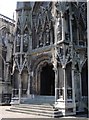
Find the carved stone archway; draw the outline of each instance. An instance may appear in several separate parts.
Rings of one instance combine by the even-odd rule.
[[[42,91],[41,91],[41,88],[42,86],[41,85],[42,74],[45,74],[46,75],[45,71],[48,70],[50,74],[52,74],[51,77],[53,77],[53,81],[55,81],[55,75],[54,76],[53,65],[49,59],[41,60],[39,63],[39,64],[37,64],[36,69],[35,68],[34,75],[33,76],[34,76],[34,83],[33,84],[34,84],[34,94],[37,94],[37,95],[46,95],[47,94],[47,95],[54,95],[54,92],[52,94],[50,93],[50,94],[47,94],[47,93],[41,93]],[[51,84],[54,85],[54,86],[51,87],[54,87],[53,90],[56,88],[54,86],[55,86],[55,83],[54,84],[53,83],[50,83],[51,86]],[[47,69],[45,70],[45,69]],[[42,72],[42,71],[44,71]],[[44,72],[44,73],[43,72]],[[52,72],[52,73],[51,72]],[[53,75],[53,76],[52,76]],[[51,78],[50,78],[51,79]],[[46,83],[47,83],[47,82]],[[46,85],[46,84],[45,85]]]

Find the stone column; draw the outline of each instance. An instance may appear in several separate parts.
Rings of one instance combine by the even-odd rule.
[[[67,98],[67,94],[66,83],[66,75],[65,66],[61,67],[63,68],[64,78],[64,90],[63,88],[64,93],[63,91],[64,95],[63,98],[64,102],[65,102]]]
[[[37,90],[37,94],[39,90],[41,94],[41,71],[42,71],[42,69],[40,69],[40,71],[38,72],[38,77],[37,77],[38,78],[36,82],[36,88],[37,88],[36,90]],[[38,82],[38,86],[37,86],[37,82]],[[39,82],[38,81],[39,81]]]
[[[81,78],[81,72],[79,72],[80,82],[80,99],[81,101],[82,93],[82,84],[81,81],[82,83]]]
[[[37,39],[37,48],[39,48],[39,36]]]
[[[52,30],[50,28],[50,45],[54,44],[53,43],[53,41]]]
[[[30,33],[29,38],[30,42],[29,43],[29,50],[32,50],[32,33]]]
[[[64,42],[65,38],[65,19],[62,11],[61,13],[62,25],[62,39]]]
[[[21,35],[21,41],[20,48],[20,52],[23,52],[23,35]]]
[[[28,74],[28,84],[27,95],[29,98],[30,94],[30,71]]]
[[[79,97],[80,101],[79,99],[80,105],[79,107],[80,111],[84,108],[82,108],[82,85],[81,81],[82,83],[81,78],[81,71],[79,72],[80,84],[80,96]]]
[[[57,101],[58,97],[57,93],[58,83],[58,72],[57,68],[54,68],[55,74],[55,103]]]
[[[73,42],[73,38],[72,31],[72,20],[71,22],[72,18],[71,13],[70,15],[70,34],[71,44]]]
[[[72,94],[73,106],[73,112],[76,112],[76,108],[75,101],[75,92],[74,79],[74,68],[75,70],[74,65],[72,65]]]
[[[21,73],[19,73],[19,105],[21,102]]]
[[[21,35],[21,40],[20,53],[21,53],[20,56],[20,64],[22,67],[23,62],[22,64],[22,59],[23,47],[23,35]]]
[[[8,90],[8,85],[9,79],[8,81],[9,77],[8,79],[9,75],[8,77],[9,71],[9,63],[7,61],[5,65],[5,71],[4,69],[5,73],[5,93],[6,93],[10,92]]]

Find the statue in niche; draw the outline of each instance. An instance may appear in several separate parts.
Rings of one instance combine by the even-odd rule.
[[[24,36],[24,41],[23,39],[24,43],[24,46],[28,46],[28,42],[29,38],[28,34],[25,33]]]
[[[19,33],[16,38],[16,46],[20,46],[20,43],[21,37]]]
[[[25,53],[28,49],[29,36],[26,32],[23,37],[23,50]]]
[[[46,42],[48,45],[49,41],[49,36],[50,30],[49,29],[49,25],[47,23],[46,30]]]
[[[20,34],[17,34],[16,39],[16,51],[19,52],[20,52],[20,44],[21,38]]]

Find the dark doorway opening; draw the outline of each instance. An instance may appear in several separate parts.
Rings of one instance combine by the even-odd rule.
[[[44,65],[41,72],[41,76],[40,87],[40,94],[43,95],[54,96],[55,94],[55,74],[53,70],[53,65],[51,64],[47,64],[46,62],[45,67]]]
[[[88,66],[87,62],[86,62],[83,67],[82,70],[81,74],[82,86],[82,96],[88,96]]]

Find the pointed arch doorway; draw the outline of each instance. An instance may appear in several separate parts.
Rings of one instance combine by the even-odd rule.
[[[55,94],[55,74],[53,69],[53,65],[51,64],[45,63],[42,67],[42,69],[40,73],[40,95],[50,96],[54,96]]]

